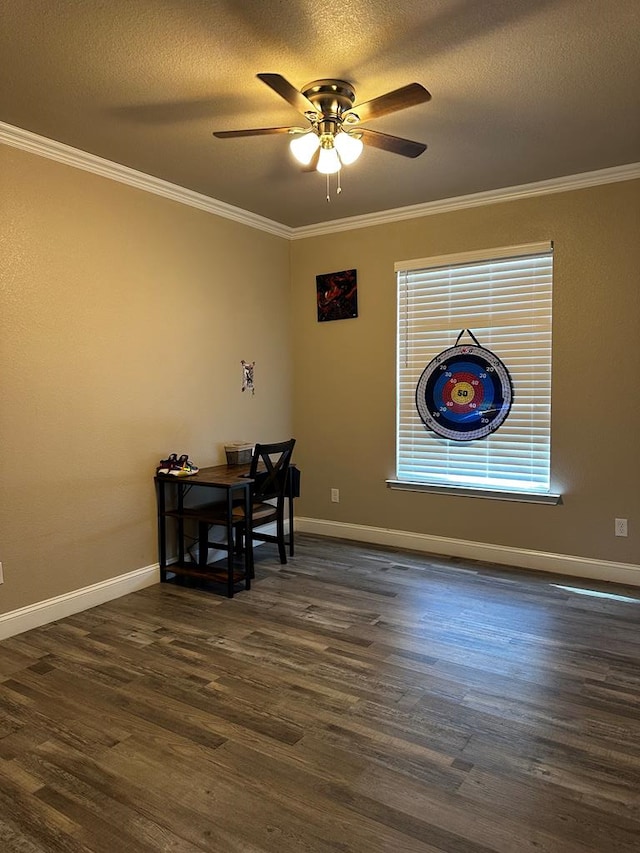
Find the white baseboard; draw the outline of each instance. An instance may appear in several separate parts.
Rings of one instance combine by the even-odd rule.
[[[640,587],[640,565],[623,563],[529,550],[389,529],[317,519],[296,517],[295,526],[297,532],[319,535],[413,550],[428,553],[469,559],[553,573],[612,582]],[[98,583],[0,615],[0,640],[22,633],[155,584],[159,582],[159,567],[157,563]]]
[[[295,523],[296,531],[419,551],[434,554],[456,557],[541,571],[619,583],[627,585],[640,586],[640,565],[616,562],[529,550],[396,530],[317,519],[296,517]]]
[[[0,615],[0,640],[5,639],[63,618],[160,582],[159,563],[155,564],[49,599]],[[215,551],[211,550],[208,558],[210,562],[228,557],[225,551]],[[275,532],[275,525],[264,525],[265,532]],[[288,533],[288,521],[285,521],[285,532]],[[265,543],[255,541],[255,547]],[[176,560],[173,558],[168,561],[169,565]]]
[[[159,567],[157,563],[92,585],[0,615],[0,640],[4,639],[82,611],[152,585],[159,582]]]

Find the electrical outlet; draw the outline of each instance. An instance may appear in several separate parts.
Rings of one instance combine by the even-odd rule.
[[[340,500],[339,489],[335,488],[331,488],[331,502],[339,503]]]
[[[0,562],[0,583],[1,585],[4,581],[3,574],[3,569],[2,562]]]
[[[615,537],[627,537],[628,535],[627,518],[615,518]]]

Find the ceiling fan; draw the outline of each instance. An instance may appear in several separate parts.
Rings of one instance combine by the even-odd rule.
[[[346,81],[334,79],[315,80],[299,91],[280,74],[262,73],[256,76],[301,113],[309,123],[311,127],[276,127],[223,131],[217,131],[212,134],[218,138],[231,138],[278,134],[289,134],[292,138],[290,148],[295,158],[303,165],[327,175],[338,173],[342,166],[355,162],[362,151],[364,143],[373,147],[411,158],[419,157],[426,149],[426,144],[372,130],[361,126],[363,122],[431,100],[431,94],[420,84],[412,83],[363,103],[355,104],[356,95],[353,86]]]

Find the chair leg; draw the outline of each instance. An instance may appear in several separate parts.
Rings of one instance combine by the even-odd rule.
[[[277,520],[277,542],[279,551],[279,555],[281,564],[286,564],[287,562],[285,537],[284,532],[284,518],[279,516]]]
[[[244,543],[247,569],[249,579],[255,579],[254,553],[254,545],[252,532],[251,535],[245,526],[243,529]]]
[[[251,579],[254,577],[253,564],[252,541],[249,539],[247,526],[244,524],[238,526],[236,535],[238,536],[239,549],[238,553],[243,555],[245,574],[245,590],[251,590]]]
[[[231,522],[231,506],[228,510],[226,530],[227,564],[227,598],[233,598],[234,594],[234,555],[233,526]]]
[[[289,509],[289,553],[292,558],[294,555],[294,522],[293,501],[293,497],[290,495],[288,499]]]

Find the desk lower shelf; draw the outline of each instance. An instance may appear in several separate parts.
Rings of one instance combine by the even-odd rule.
[[[228,582],[228,569],[226,563],[220,566],[209,564],[205,567],[191,562],[176,562],[166,566],[166,573],[182,577],[191,577],[216,583],[226,585]],[[234,569],[233,572],[233,584],[245,583],[245,569]]]

